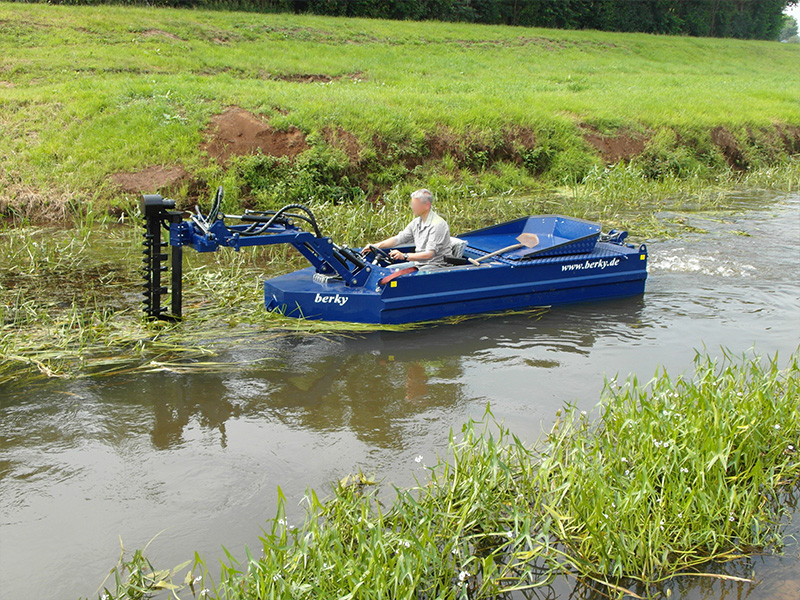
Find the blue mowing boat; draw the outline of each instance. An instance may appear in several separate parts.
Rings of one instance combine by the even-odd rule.
[[[385,251],[378,250],[366,258],[356,249],[339,246],[321,233],[312,212],[304,205],[292,204],[277,211],[247,212],[241,215],[223,215],[218,211],[223,196],[220,188],[209,216],[198,213],[185,221],[183,212],[170,210],[175,202],[156,195],[143,196],[142,207],[146,222],[145,244],[145,313],[154,318],[181,318],[180,295],[181,247],[188,246],[200,252],[215,251],[221,247],[235,248],[290,243],[311,263],[310,267],[264,281],[265,308],[293,317],[317,320],[385,324],[397,324],[436,320],[448,317],[639,295],[643,293],[647,276],[647,246],[624,243],[628,232],[614,230],[604,235],[598,223],[559,215],[530,216],[459,235],[451,240],[451,252],[444,267],[419,268],[412,263],[394,264]],[[166,269],[160,234],[162,224],[169,227],[169,244],[172,248],[172,311],[161,307],[161,296],[168,292],[161,284],[160,275]],[[240,223],[228,225],[225,221],[234,219]],[[297,225],[301,221],[310,232]]]

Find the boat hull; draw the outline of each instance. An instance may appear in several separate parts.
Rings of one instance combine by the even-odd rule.
[[[476,314],[639,295],[644,292],[647,258],[646,248],[599,242],[590,253],[538,258],[522,263],[499,259],[478,266],[468,265],[422,271],[402,276],[386,284],[379,284],[380,279],[392,271],[376,267],[365,286],[349,287],[340,279],[321,283],[314,280],[314,268],[309,268],[264,281],[265,305],[269,310],[280,310],[287,316],[319,320],[383,324],[397,324],[434,320],[452,316]]]

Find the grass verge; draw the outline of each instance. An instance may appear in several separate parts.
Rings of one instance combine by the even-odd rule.
[[[68,216],[67,206],[128,212],[139,193],[163,187],[188,204],[225,181],[232,199],[259,206],[290,199],[337,201],[375,199],[400,186],[425,185],[444,195],[448,186],[494,195],[503,192],[526,195],[580,182],[609,163],[629,160],[647,179],[736,177],[751,171],[779,166],[800,149],[800,84],[793,76],[800,50],[795,45],[765,42],[455,24],[107,6],[55,6],[0,3],[0,136],[0,213],[36,218]],[[272,142],[260,155],[222,157],[210,142],[212,120],[232,105],[244,108]],[[126,189],[113,177],[120,173],[149,173],[146,169],[174,168],[186,175],[160,184],[155,174]]]
[[[116,586],[100,591],[107,598],[138,597],[158,589],[188,589],[194,596],[231,599],[258,598],[495,598],[514,590],[542,588],[543,594],[556,576],[568,574],[587,584],[600,586],[610,596],[660,597],[679,576],[703,575],[746,582],[706,567],[756,552],[782,549],[781,526],[787,495],[796,494],[800,468],[797,442],[800,437],[800,368],[797,351],[782,367],[775,358],[696,355],[693,378],[673,377],[661,369],[646,384],[632,377],[623,384],[607,382],[596,421],[568,405],[549,434],[531,447],[493,418],[488,407],[483,422],[467,422],[459,440],[451,434],[449,455],[429,470],[429,478],[414,489],[399,490],[389,506],[379,501],[374,481],[360,473],[336,483],[327,499],[310,490],[305,497],[306,517],[295,526],[286,521],[284,496],[261,538],[262,547],[239,562],[231,555],[216,579],[199,556],[174,570],[154,570],[140,551],[115,566]]]

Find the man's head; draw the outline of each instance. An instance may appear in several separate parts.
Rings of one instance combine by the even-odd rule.
[[[414,216],[425,216],[431,209],[433,198],[433,194],[427,189],[421,189],[414,191],[411,195],[410,207]]]

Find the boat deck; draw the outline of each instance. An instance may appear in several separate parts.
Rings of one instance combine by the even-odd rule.
[[[524,247],[503,254],[505,260],[521,261],[544,256],[569,255],[588,253],[592,251],[599,238],[601,229],[599,224],[587,221],[555,215],[546,215],[534,217],[528,217],[463,234],[458,238],[466,241],[468,245],[467,255],[482,256],[519,243],[517,237],[521,234],[535,234],[538,238],[538,244],[532,248]]]

